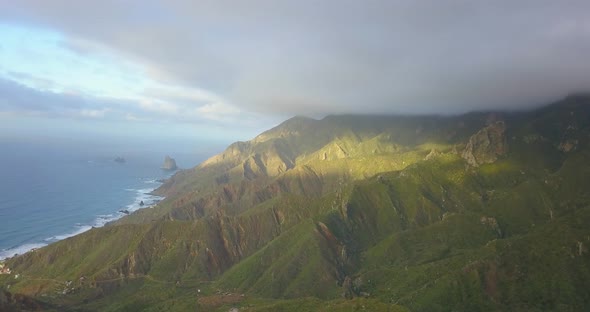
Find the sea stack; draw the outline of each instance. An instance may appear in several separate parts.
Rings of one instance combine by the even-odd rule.
[[[175,160],[169,156],[166,156],[162,168],[164,170],[176,170],[177,168],[177,166]]]

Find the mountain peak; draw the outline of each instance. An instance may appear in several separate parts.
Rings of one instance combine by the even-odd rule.
[[[309,117],[298,115],[288,119],[269,131],[271,131],[277,129],[283,129],[296,130],[314,123],[318,121],[317,120]]]
[[[298,135],[304,130],[315,124],[318,120],[309,117],[301,116],[295,116],[285,121],[273,128],[269,130],[264,132],[256,137],[253,141],[257,143],[263,142],[275,138],[289,136],[294,135]]]
[[[236,143],[192,170],[179,171],[156,192],[167,197],[152,209],[141,209],[112,224],[5,261],[20,278],[0,277],[0,311],[2,307],[2,288],[9,284],[12,291],[72,307],[113,309],[140,306],[160,311],[180,302],[177,309],[220,310],[219,301],[238,297],[240,306],[252,306],[253,310],[288,310],[313,297],[314,306],[305,305],[307,311],[338,302],[337,310],[349,310],[339,304],[356,304],[360,296],[367,310],[393,310],[386,304],[393,300],[415,311],[440,310],[441,305],[453,310],[512,310],[516,307],[556,309],[552,306],[537,306],[539,292],[556,304],[571,303],[563,309],[582,310],[589,304],[583,299],[589,286],[587,228],[579,225],[590,224],[590,194],[585,182],[590,174],[590,107],[588,97],[576,95],[544,108],[518,114],[481,112],[458,116],[365,116],[337,115],[318,120],[297,115],[250,141]],[[568,292],[546,292],[546,281],[555,281]],[[149,286],[138,288],[128,281],[136,280]],[[173,298],[167,291],[168,285],[176,285]],[[276,298],[291,305],[278,307]],[[62,295],[51,298],[57,288]]]

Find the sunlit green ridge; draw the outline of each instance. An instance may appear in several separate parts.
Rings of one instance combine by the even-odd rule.
[[[143,310],[148,311],[227,311],[234,306],[245,311],[356,311],[517,311],[546,310],[579,311],[590,305],[590,257],[587,247],[590,243],[590,194],[586,181],[590,173],[590,97],[576,96],[531,112],[511,113],[477,113],[452,117],[430,116],[330,116],[320,120],[296,117],[248,141],[235,143],[193,169],[180,171],[156,191],[168,197],[155,208],[144,209],[103,228],[96,229],[6,261],[14,274],[0,276],[0,287],[9,293],[27,295],[31,304],[46,304],[46,309],[93,311]],[[0,302],[7,307],[25,303],[8,302],[3,294]]]

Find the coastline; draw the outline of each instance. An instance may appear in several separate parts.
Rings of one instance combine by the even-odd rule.
[[[5,260],[49,245],[56,242],[81,234],[93,228],[102,227],[125,216],[138,210],[150,208],[165,198],[153,192],[160,187],[169,177],[163,179],[159,178],[151,179],[146,179],[142,182],[151,186],[147,188],[124,189],[127,191],[136,193],[131,203],[122,206],[122,208],[116,209],[111,213],[107,214],[95,215],[95,219],[89,224],[78,223],[73,225],[73,229],[69,231],[64,231],[64,233],[45,238],[41,241],[37,241],[29,242],[0,250],[0,260]],[[127,211],[127,213],[122,212]]]

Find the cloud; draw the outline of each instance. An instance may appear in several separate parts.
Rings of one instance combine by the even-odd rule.
[[[107,108],[103,108],[105,109],[96,110],[98,109],[90,110],[92,109],[83,109],[78,112],[80,116],[81,116],[89,118],[104,118],[105,114],[109,112],[111,110]]]
[[[32,88],[7,79],[0,79],[0,111],[6,113],[18,113],[28,115],[55,117],[94,118],[104,118],[109,112],[114,111],[113,107],[119,106],[114,99],[109,99],[93,98],[75,94],[59,93],[48,91],[43,91]]]
[[[57,106],[64,108],[80,107],[80,105],[69,97],[65,95],[60,95],[53,93],[46,93],[29,88],[10,80],[0,79],[0,109],[7,110],[46,112],[50,112]]]
[[[59,0],[48,2],[25,0],[3,2],[0,6],[0,20],[49,28],[63,33],[71,50],[84,55],[102,48],[144,66],[146,75],[155,82],[172,87],[148,91],[141,96],[159,92],[157,99],[140,102],[144,111],[189,118],[196,116],[211,120],[237,120],[241,112],[281,115],[320,115],[334,113],[454,113],[484,109],[513,109],[541,104],[563,96],[570,92],[590,89],[590,62],[585,61],[590,52],[590,33],[588,25],[589,1],[440,1],[436,0],[299,1],[129,1],[125,2],[110,0],[86,2]],[[138,118],[145,118],[134,112],[128,112]]]
[[[255,114],[243,112],[236,108],[224,103],[219,99],[207,93],[193,90],[181,90],[177,88],[168,89],[164,87],[153,89],[146,93],[135,98],[118,98],[95,96],[74,92],[56,92],[38,89],[24,85],[9,79],[0,79],[0,115],[5,116],[17,115],[38,116],[53,118],[88,119],[102,119],[108,121],[124,121],[138,123],[152,122],[167,123],[178,123],[208,125],[213,127],[226,126],[230,124],[238,124],[242,127],[254,127],[253,120],[265,120]],[[165,97],[173,93],[175,97]]]
[[[10,71],[6,74],[10,78],[17,81],[24,81],[31,85],[35,86],[36,89],[47,90],[55,88],[55,83],[48,79],[34,76],[28,73],[20,72]]]

